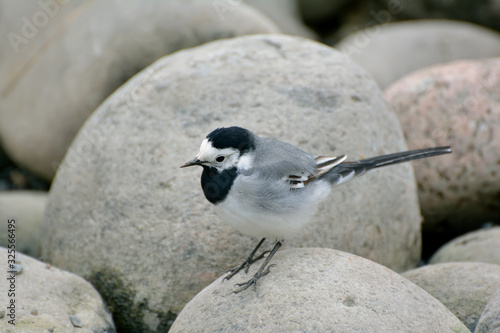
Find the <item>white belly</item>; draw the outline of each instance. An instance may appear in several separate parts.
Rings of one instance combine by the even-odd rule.
[[[239,196],[232,193],[222,202],[215,206],[215,210],[218,215],[223,221],[242,233],[262,238],[274,238],[279,239],[288,238],[298,233],[304,225],[308,223],[316,211],[319,203],[326,199],[330,191],[330,186],[325,182],[319,182],[313,187],[301,189],[301,195],[292,199],[294,203],[291,208],[284,211],[273,211],[262,209],[249,203],[249,198],[242,195]]]

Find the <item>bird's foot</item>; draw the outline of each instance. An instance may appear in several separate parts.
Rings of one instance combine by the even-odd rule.
[[[256,292],[256,286],[257,280],[266,275],[270,272],[270,268],[274,266],[275,266],[275,264],[271,264],[263,271],[259,270],[251,279],[244,283],[240,283],[235,285],[242,288],[239,289],[232,292],[236,294],[241,292],[247,289],[251,286],[253,285],[254,292]]]
[[[257,257],[256,258],[252,258],[250,257],[246,258],[244,262],[238,266],[230,270],[229,269],[228,275],[224,277],[224,280],[228,280],[230,279],[240,271],[245,268],[245,273],[248,273],[248,271],[251,265],[256,262],[262,259],[266,254],[270,252],[271,251],[265,251]]]

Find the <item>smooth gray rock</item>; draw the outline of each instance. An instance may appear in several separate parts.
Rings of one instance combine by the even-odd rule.
[[[498,86],[500,87],[500,57],[487,59],[475,60],[463,60],[431,67],[409,74],[386,89],[385,96],[397,112],[410,148],[429,146],[450,145],[454,152],[446,156],[414,162],[419,190],[419,198],[425,220],[423,230],[430,232],[438,232],[442,230],[459,234],[474,230],[489,222],[500,223],[500,185],[499,156],[493,152],[500,150],[500,105]]]
[[[474,333],[500,333],[500,289],[490,300],[486,306],[480,317],[475,329]]]
[[[24,2],[20,1],[4,0],[0,4],[2,10],[9,13],[8,18],[0,20],[0,45],[3,55],[0,62],[0,140],[5,151],[11,159],[47,180],[51,180],[59,164],[80,127],[101,102],[132,76],[162,56],[181,49],[199,45],[212,40],[247,34],[279,32],[273,22],[253,8],[241,2],[193,0],[150,0],[146,5],[137,0],[111,1],[65,1],[60,5],[54,0]]]
[[[473,59],[500,56],[500,33],[471,23],[447,20],[418,20],[384,24],[380,25],[374,25],[364,30],[357,31],[342,40],[334,46],[348,55],[356,62],[362,66],[370,73],[383,89],[410,72],[433,65],[461,59]],[[379,20],[386,20],[382,16]],[[390,22],[390,17],[386,19]]]
[[[439,302],[423,290],[394,272],[378,264],[354,255],[330,249],[306,248],[286,250],[277,253],[272,262],[276,264],[269,273],[257,282],[257,293],[250,288],[238,294],[231,293],[238,288],[233,284],[244,282],[255,273],[259,265],[255,264],[247,274],[240,273],[231,280],[223,282],[223,277],[219,278],[190,301],[179,315],[170,332],[174,333],[187,332],[247,332],[251,331],[266,332],[468,332],[467,328]]]
[[[39,257],[39,231],[48,197],[47,193],[35,191],[5,191],[0,193],[0,218],[2,222],[2,227],[6,227],[7,219],[14,219],[17,251],[35,257]],[[0,233],[0,246],[7,247],[8,241],[7,234],[3,229]]]
[[[445,305],[454,314],[473,332],[481,314],[486,305],[491,298],[500,288],[500,266],[492,264],[482,263],[458,262],[456,263],[444,263],[426,266],[406,272],[402,275],[419,286]]]
[[[315,154],[349,154],[349,160],[404,150],[406,146],[397,120],[374,81],[360,67],[348,62],[341,53],[327,46],[306,39],[282,35],[257,35],[213,42],[165,57],[143,71],[118,90],[100,106],[79,132],[53,182],[42,229],[43,255],[52,263],[92,280],[106,300],[126,299],[127,303],[111,304],[112,308],[127,314],[128,323],[114,322],[137,330],[165,331],[173,318],[190,299],[228,269],[238,264],[247,256],[258,240],[242,235],[218,220],[200,188],[200,169],[179,169],[181,165],[196,154],[203,139],[209,132],[220,126],[239,125],[265,136],[285,140]],[[378,171],[338,188],[320,208],[313,220],[296,240],[287,240],[287,246],[333,247],[356,253],[400,271],[414,267],[420,258],[420,219],[415,182],[411,165],[401,165]]]
[[[492,227],[494,228],[483,229],[468,233],[449,242],[441,247],[433,256],[430,261],[432,264],[444,262],[456,262],[467,261],[491,263],[500,265],[500,227]]]
[[[116,332],[115,327],[107,306],[92,285],[83,279],[71,273],[59,269],[24,255],[17,253],[16,257],[23,270],[13,280],[10,273],[5,273],[11,268],[7,266],[8,253],[6,248],[0,248],[0,269],[4,273],[0,282],[0,301],[2,305],[2,310],[6,310],[5,317],[0,320],[0,331],[5,332],[90,332],[111,333]],[[11,299],[15,299],[15,327],[7,321],[14,319],[11,315],[11,309],[6,309],[7,304],[11,305]],[[76,327],[71,319],[73,317],[80,322],[81,328]],[[8,295],[7,290],[12,290],[15,294],[13,298]]]

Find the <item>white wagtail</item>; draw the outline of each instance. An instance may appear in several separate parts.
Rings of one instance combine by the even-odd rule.
[[[332,157],[314,156],[288,143],[261,137],[242,127],[217,128],[206,136],[196,157],[180,167],[202,165],[201,185],[207,200],[213,204],[218,215],[221,219],[242,233],[262,238],[256,247],[242,264],[231,270],[225,279],[229,279],[239,272],[264,256],[267,251],[254,259],[255,254],[266,238],[275,238],[277,242],[256,274],[247,283],[237,284],[241,287],[236,293],[244,290],[253,284],[256,290],[256,281],[269,272],[268,263],[281,246],[284,239],[297,233],[310,219],[317,209],[319,203],[326,199],[332,187],[342,184],[363,174],[371,169],[421,158],[450,153],[450,147],[439,147],[402,152],[355,161],[346,161],[346,155]]]

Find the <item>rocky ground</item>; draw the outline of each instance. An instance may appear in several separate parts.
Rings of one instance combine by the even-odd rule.
[[[215,0],[121,1],[0,1],[0,117],[0,219],[0,268],[8,277],[0,280],[0,330],[10,332],[277,332],[500,332],[500,32],[500,12],[494,2],[409,0],[398,1],[256,0],[241,1]],[[242,125],[258,134],[292,143],[316,155],[346,155],[352,160],[410,149],[450,145],[454,153],[375,171],[334,191],[299,237],[289,239],[273,259],[270,273],[259,281],[257,290],[233,294],[234,284],[247,280],[258,267],[224,282],[224,273],[242,261],[257,241],[220,222],[199,188],[199,170],[178,169],[181,164],[193,157],[205,135],[218,126]]]

